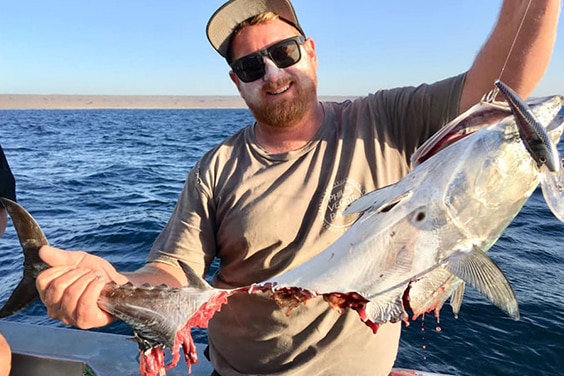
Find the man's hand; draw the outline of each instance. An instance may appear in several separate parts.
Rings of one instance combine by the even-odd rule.
[[[37,277],[36,286],[41,299],[47,308],[49,317],[60,320],[67,325],[72,325],[83,329],[104,326],[114,321],[113,317],[98,307],[97,301],[105,284],[112,281],[122,285],[128,281],[127,277],[119,273],[115,269],[108,261],[82,251],[67,251],[44,245],[40,250],[39,254],[42,260],[53,267],[44,271]]]

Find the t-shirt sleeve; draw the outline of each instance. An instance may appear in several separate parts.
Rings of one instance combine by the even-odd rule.
[[[386,120],[379,122],[386,127],[379,132],[385,133],[387,141],[394,144],[397,149],[405,151],[407,156],[411,155],[418,147],[443,126],[458,115],[460,100],[466,74],[459,75],[430,84],[423,84],[416,87],[405,87],[379,91],[371,96],[373,110]]]
[[[148,256],[147,262],[161,262],[178,267],[178,259],[188,264],[200,275],[205,276],[215,256],[216,248],[214,211],[211,196],[202,181],[200,173],[200,164],[198,163],[189,173],[175,208],[166,226],[156,239]]]

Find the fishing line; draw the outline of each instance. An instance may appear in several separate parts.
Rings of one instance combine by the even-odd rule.
[[[518,38],[523,26],[525,20],[528,13],[533,0],[529,0],[528,4],[523,15],[521,22],[517,30],[514,38],[508,53],[497,80],[501,81],[501,77],[502,77],[506,67],[508,63]],[[499,89],[494,85],[494,88],[490,92],[486,94],[485,99],[488,102],[493,102],[499,93]]]

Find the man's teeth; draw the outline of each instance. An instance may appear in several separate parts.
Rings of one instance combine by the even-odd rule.
[[[275,91],[271,91],[270,94],[278,94],[282,93],[286,91],[290,88],[290,85],[288,85],[286,86],[281,88]]]

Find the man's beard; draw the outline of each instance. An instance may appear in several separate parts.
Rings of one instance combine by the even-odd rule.
[[[273,102],[262,102],[258,103],[247,100],[247,105],[253,114],[257,122],[275,127],[283,128],[292,126],[303,117],[312,105],[312,103],[316,103],[316,86],[314,81],[307,82],[305,86],[297,85],[294,80],[294,87],[297,88],[297,95],[291,98],[287,98]]]

